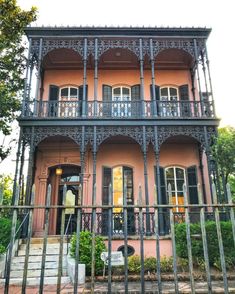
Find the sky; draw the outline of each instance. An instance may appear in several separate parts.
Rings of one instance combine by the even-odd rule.
[[[212,32],[208,39],[207,46],[210,63],[212,83],[215,101],[217,115],[221,120],[220,126],[230,125],[235,127],[235,93],[233,84],[235,83],[234,73],[235,65],[235,35],[234,31],[235,27],[234,0],[199,0],[195,1],[189,0],[146,0],[142,1],[138,0],[82,0],[18,0],[17,3],[23,9],[30,9],[31,5],[38,7],[38,20],[32,25],[43,26],[53,25],[60,26],[138,26],[177,27],[205,27],[212,28]],[[12,157],[0,164],[0,173],[14,173]],[[14,147],[12,152],[15,152]]]

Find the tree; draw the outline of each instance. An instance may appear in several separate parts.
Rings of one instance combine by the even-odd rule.
[[[222,182],[225,189],[225,183],[231,182],[230,183],[233,187],[234,185],[235,171],[235,128],[231,127],[223,127],[225,128],[220,128],[218,131],[218,136],[213,147],[213,155],[216,162],[218,166],[219,172],[222,178]]]
[[[12,201],[13,187],[13,180],[10,176],[0,175],[0,192],[2,195],[2,204],[4,205],[8,205],[10,206]],[[8,217],[10,213],[10,210],[5,208],[1,210],[0,217]]]
[[[22,40],[24,35],[24,28],[32,22],[36,20],[36,8],[32,7],[30,11],[24,11],[17,5],[16,0],[0,0],[0,106],[1,104],[0,113],[0,134],[6,136],[11,134],[11,124],[16,117],[18,110],[19,112],[24,82],[23,76],[26,64],[25,51],[26,47]],[[9,146],[5,148],[1,142],[0,145],[0,162],[6,158],[10,150]]]

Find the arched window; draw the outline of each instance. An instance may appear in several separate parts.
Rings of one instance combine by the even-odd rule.
[[[185,169],[179,167],[173,166],[174,167],[169,167],[165,169],[165,173],[166,183],[167,193],[169,193],[168,188],[169,183],[171,186],[172,194],[172,198],[173,204],[180,205],[180,204],[184,205],[183,184],[187,182],[186,181],[185,173]],[[184,208],[178,208],[178,207],[173,210],[176,212],[184,212]]]
[[[168,87],[161,87],[160,90],[160,100],[163,101],[177,101],[179,99],[178,94],[178,88],[174,87],[166,86]]]
[[[79,90],[78,92],[78,87],[75,87],[70,86],[62,88],[60,90],[60,100],[65,101],[74,100],[78,100],[78,96]]]

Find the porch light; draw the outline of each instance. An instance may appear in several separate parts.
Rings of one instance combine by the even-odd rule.
[[[62,174],[63,171],[61,167],[57,167],[55,172],[57,176],[63,175]]]

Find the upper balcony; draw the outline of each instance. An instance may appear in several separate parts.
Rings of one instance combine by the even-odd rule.
[[[29,39],[29,55],[27,67],[25,90],[20,121],[29,120],[45,121],[66,120],[135,120],[144,119],[151,120],[155,119],[162,120],[206,120],[216,120],[213,96],[209,71],[209,62],[206,49],[206,40],[211,30],[203,28],[103,28],[27,28],[26,32]],[[36,63],[36,96],[31,96],[31,86],[32,76],[35,70]]]

